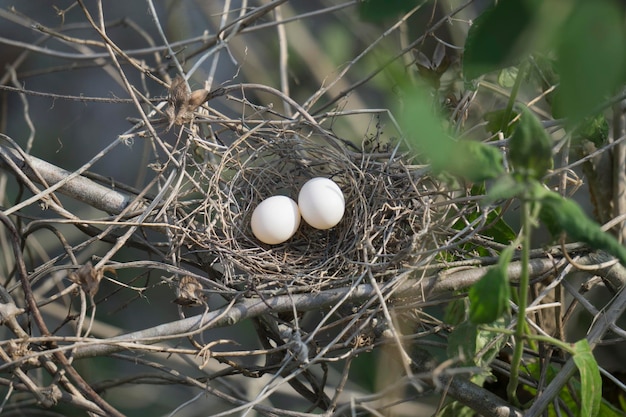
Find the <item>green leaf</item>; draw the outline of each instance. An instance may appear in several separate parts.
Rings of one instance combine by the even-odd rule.
[[[489,227],[481,229],[481,235],[492,238],[494,242],[500,243],[504,245],[507,245],[516,238],[516,234],[512,228],[505,221],[500,214],[500,208],[495,208],[487,213],[485,222]],[[467,214],[464,219],[460,219],[454,223],[453,228],[457,230],[462,230],[467,226],[467,222],[472,222],[484,214],[480,211],[476,211]],[[463,249],[469,252],[475,250],[485,256],[488,256],[492,253],[482,247],[469,243],[463,244]]]
[[[564,25],[560,33],[560,40],[557,50],[557,69],[560,75],[560,85],[555,97],[557,107],[574,124],[598,110],[598,106],[611,95],[624,79],[626,42],[623,20],[623,13],[618,3],[613,1],[579,1]]]
[[[492,268],[476,283],[472,287],[469,292],[470,306],[470,319],[473,324],[490,323],[496,320],[506,311],[510,294],[510,289],[506,280],[506,274],[499,268]]]
[[[491,224],[490,228],[483,229],[481,232],[484,236],[491,237],[495,243],[510,244],[517,237],[515,232],[504,219],[500,214],[500,210],[498,209],[490,212],[487,216],[487,224]]]
[[[497,148],[479,142],[467,141],[452,142],[452,148],[448,156],[449,158],[439,162],[437,169],[451,173],[451,174],[463,177],[473,182],[478,182],[496,178],[501,175],[504,171],[502,160],[502,155]]]
[[[587,216],[577,203],[569,199],[565,199],[558,194],[547,190],[537,185],[533,191],[541,202],[540,218],[544,223],[553,236],[558,236],[565,231],[574,240],[583,242],[595,249],[602,249],[619,259],[622,265],[626,266],[626,249],[611,235],[603,231],[599,225]]]
[[[609,126],[605,116],[602,114],[598,114],[593,117],[586,118],[572,133],[572,138],[575,140],[586,139],[594,143],[596,148],[600,148],[608,143]]]
[[[475,20],[469,30],[465,45],[463,64],[463,72],[466,79],[473,79],[487,73],[513,65],[527,52],[527,46],[522,42],[523,35],[533,21],[536,10],[534,2],[519,0],[500,0],[496,5],[488,9]]]
[[[598,415],[602,398],[602,381],[598,365],[589,346],[587,339],[583,339],[574,344],[574,352],[573,359],[579,371],[581,383],[581,388],[580,392],[581,396],[581,416],[590,417],[594,417]]]
[[[473,182],[479,182],[489,179],[496,178],[504,172],[501,153],[497,148],[480,143],[467,140],[463,141],[454,140],[445,132],[441,120],[434,114],[432,104],[420,90],[413,90],[409,95],[401,115],[401,122],[411,140],[419,150],[429,159],[433,169],[437,173],[444,172],[461,177]]]
[[[517,67],[509,67],[501,70],[498,75],[498,84],[505,88],[512,88],[514,85],[519,71]]]
[[[497,331],[488,331],[479,328],[476,346],[477,350],[476,353],[481,352],[481,356],[474,355],[474,362],[477,366],[485,368],[489,366],[507,344],[509,338],[504,336]],[[509,323],[509,319],[501,317],[490,325],[493,327],[505,329]],[[488,349],[484,349],[489,345]]]
[[[509,309],[510,288],[507,273],[507,268],[512,256],[513,251],[513,247],[508,247],[501,253],[498,264],[494,267],[488,270],[486,274],[477,282],[471,287],[468,295],[470,302],[470,322],[477,324],[492,323],[503,315]]]
[[[507,118],[507,113],[506,109],[501,109],[486,113],[485,113],[483,117],[486,122],[487,120],[487,126],[486,128],[490,133],[495,134],[502,130],[503,126],[507,126],[503,133],[506,138],[510,137],[518,123],[518,121],[516,121],[511,124],[511,121],[517,117],[518,113],[514,111],[509,112]]]
[[[550,91],[553,87],[555,85],[559,83],[559,76],[556,70],[556,60],[553,53],[534,53],[532,59],[533,66],[532,64],[529,68],[529,78],[535,83],[540,86],[547,103],[551,105],[553,102],[553,97],[554,93]],[[560,118],[555,111],[554,105],[551,107],[553,118]]]
[[[485,236],[491,237],[493,241],[507,245],[517,236],[511,227],[510,227],[501,215],[501,207],[494,207],[486,212],[486,219],[480,221],[487,225],[481,229],[481,233]],[[468,254],[475,254],[478,256],[490,256],[494,253],[484,246],[475,242],[469,241],[462,244],[460,249]],[[457,219],[452,227],[456,230],[464,230],[467,226],[467,222],[472,223],[480,217],[484,216],[484,210],[478,209],[470,212],[462,219]],[[485,199],[486,187],[484,182],[472,184],[470,192],[470,196],[479,196]],[[496,183],[507,177],[507,174],[495,180]]]
[[[499,334],[495,331],[482,330],[478,325],[469,321],[465,321],[455,327],[448,337],[448,343],[447,352],[449,357],[459,357],[463,358],[464,363],[481,367],[487,367],[495,358],[506,343],[508,339],[507,337],[501,337],[496,343],[492,343]],[[491,326],[495,327],[505,329],[507,324],[503,319],[494,322]],[[474,382],[478,382],[482,385],[486,374],[481,375],[474,375],[478,378]],[[488,344],[492,344],[488,349],[484,349]],[[479,358],[477,353],[483,351],[482,354]]]
[[[504,175],[494,181],[484,199],[484,204],[491,204],[501,200],[507,200],[518,196],[525,192],[526,188],[525,184],[517,180],[510,175]]]
[[[447,350],[448,356],[456,358],[459,357],[463,358],[466,363],[471,363],[472,360],[477,351],[477,344],[478,328],[476,324],[466,321],[453,328],[455,329],[449,334]]]
[[[465,299],[455,299],[446,304],[443,321],[447,324],[450,325],[458,325],[466,320],[466,303]]]
[[[586,414],[581,414],[580,409],[581,385],[577,380],[573,379],[569,382],[574,389],[576,398],[573,397],[572,393],[568,387],[563,388],[559,394],[559,400],[564,403],[567,408],[576,416],[586,416]],[[547,365],[542,372],[542,367],[539,362],[526,362],[525,369],[536,379],[544,377],[548,385],[558,373],[560,368],[552,364]],[[603,398],[600,404],[600,409],[598,415],[604,417],[624,417],[624,413]],[[557,417],[561,415],[556,413],[552,404],[547,409],[548,413],[548,417]],[[528,392],[532,397],[537,395],[537,390],[525,385],[524,390]]]
[[[541,124],[537,117],[529,110],[523,106],[521,113],[521,118],[511,138],[509,145],[509,157],[516,172],[528,177],[539,179],[544,176],[548,169],[551,169],[553,165],[552,150],[552,140]]]

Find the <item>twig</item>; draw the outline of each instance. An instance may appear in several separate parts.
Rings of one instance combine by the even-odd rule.
[[[13,246],[16,263],[22,287],[28,307],[36,325],[42,334],[47,336],[51,335],[49,331],[38,307],[31,288],[26,268],[20,249],[21,246],[18,232],[9,218],[0,212],[0,220],[9,231],[13,241]],[[111,416],[120,417],[124,416],[100,397],[82,377],[71,365],[66,357],[60,352],[54,352],[53,355],[63,366],[64,371],[72,378],[81,391]],[[56,347],[53,342],[52,347]]]
[[[613,160],[613,191],[613,216],[616,217],[626,214],[626,174],[623,168],[626,164],[626,146],[622,140],[613,150],[612,154]],[[625,101],[622,100],[613,105],[613,138],[622,137],[626,132]],[[626,240],[626,225],[623,223],[618,226],[617,236],[622,245]]]
[[[288,46],[286,30],[284,24],[278,24],[276,26],[279,45],[279,69],[281,90],[285,96],[290,96],[289,80],[288,75]],[[275,17],[277,22],[281,21],[283,13],[281,5],[274,10]],[[283,110],[285,114],[291,114],[289,103],[285,102],[283,104]]]
[[[549,405],[559,394],[568,382],[577,369],[573,359],[570,358],[546,388],[544,392],[536,398],[532,405],[525,414],[525,417],[539,417]],[[587,339],[592,350],[611,327],[621,316],[626,309],[626,287],[622,287],[618,294],[611,304],[603,310],[601,319],[595,320],[588,334]]]

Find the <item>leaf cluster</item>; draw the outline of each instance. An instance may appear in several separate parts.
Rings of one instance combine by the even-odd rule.
[[[556,239],[567,237],[586,244],[591,248],[606,251],[626,266],[626,249],[611,235],[603,231],[599,224],[589,218],[577,203],[549,189],[544,183],[553,166],[554,141],[534,112],[526,106],[515,105],[518,90],[528,73],[538,66],[546,68],[552,85],[557,85],[552,94],[547,94],[553,117],[563,119],[566,131],[575,137],[584,137],[599,145],[606,142],[608,125],[602,113],[626,80],[626,29],[621,5],[611,0],[590,1],[566,0],[562,1],[502,0],[493,4],[473,22],[466,40],[463,59],[463,72],[466,82],[479,82],[484,77],[500,71],[500,84],[512,89],[507,107],[486,114],[487,130],[507,140],[505,149],[493,144],[455,138],[438,117],[438,112],[424,92],[418,89],[410,90],[402,112],[402,123],[416,148],[430,163],[435,173],[455,177],[471,184],[487,183],[489,190],[484,201],[486,205],[516,199],[527,209],[520,233],[500,255],[499,261],[469,292],[469,323],[459,326],[451,337],[451,342],[470,339],[475,341],[480,333],[480,325],[492,324],[510,315],[510,299],[520,301],[518,317],[525,317],[526,282],[522,279],[517,300],[511,289],[507,271],[515,250],[520,246],[526,251],[530,242],[530,230],[539,222],[543,223]],[[553,341],[571,354],[580,373],[581,389],[581,415],[597,416],[602,395],[599,370],[587,341],[583,339],[570,348]],[[514,335],[516,344],[523,344],[529,336],[522,320],[518,320],[518,328]],[[454,351],[462,343],[452,343]],[[521,360],[521,350],[513,362]],[[511,379],[518,378],[513,369]],[[503,156],[506,147],[507,165]]]

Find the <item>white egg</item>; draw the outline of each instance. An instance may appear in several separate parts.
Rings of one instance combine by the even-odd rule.
[[[345,210],[345,201],[343,193],[337,184],[333,181],[327,178],[317,177],[306,182],[302,187],[299,193],[298,202],[302,218],[311,226],[318,229],[329,229],[337,225],[342,218]]]
[[[262,201],[254,210],[251,219],[251,226],[254,236],[259,240],[267,244],[278,244],[284,242],[294,235],[298,228],[301,219],[298,207],[295,201],[288,197],[284,196],[273,196]]]

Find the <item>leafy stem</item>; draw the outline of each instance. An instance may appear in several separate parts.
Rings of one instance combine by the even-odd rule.
[[[519,404],[516,393],[519,382],[519,373],[525,340],[526,328],[525,321],[528,297],[526,292],[529,285],[529,272],[528,267],[530,258],[531,229],[533,224],[531,210],[532,203],[526,197],[522,201],[522,233],[521,272],[518,291],[518,305],[517,322],[514,335],[515,342],[513,356],[511,362],[510,378],[507,388],[507,394],[510,401],[515,404]]]
[[[567,342],[562,341],[553,337],[535,334],[524,333],[523,338],[526,341],[542,342],[548,344],[550,344],[572,355],[576,354],[576,351],[573,345]],[[490,332],[504,334],[508,335],[515,336],[517,330],[509,330],[501,327],[497,327],[486,325],[481,325],[479,330],[486,332]]]

